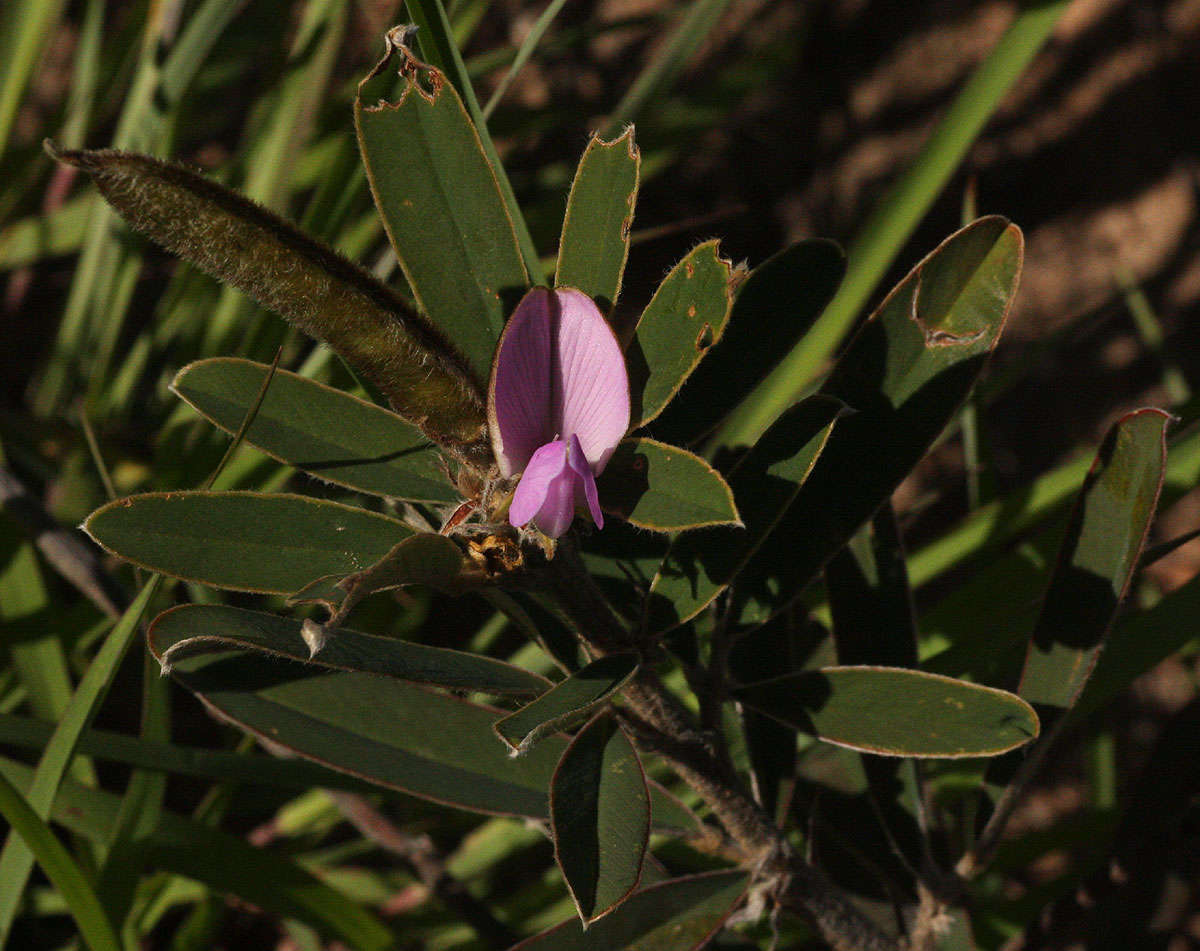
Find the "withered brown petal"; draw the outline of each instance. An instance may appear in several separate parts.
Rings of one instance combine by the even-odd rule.
[[[55,158],[90,173],[107,200],[132,227],[209,274],[238,288],[264,307],[278,313],[308,335],[328,344],[386,396],[394,410],[460,459],[481,468],[490,468],[492,458],[482,397],[462,358],[432,325],[393,291],[333,250],[257,204],[183,166],[139,154],[110,150],[60,150],[47,142],[47,151]]]

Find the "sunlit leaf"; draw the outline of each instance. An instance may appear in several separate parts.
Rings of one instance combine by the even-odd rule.
[[[739,516],[732,492],[721,475],[702,459],[685,450],[646,438],[629,438],[622,441],[598,481],[600,502],[604,511],[616,515],[637,527],[658,532],[670,532],[708,526],[738,524]]]
[[[723,335],[732,305],[734,273],[729,262],[718,255],[718,241],[709,241],[694,248],[664,279],[642,314],[633,339],[626,350],[631,392],[633,429],[645,425],[660,414],[704,357]]]
[[[347,505],[298,495],[191,491],[145,494],[117,500],[95,511],[83,526],[96,542],[130,562],[168,575],[228,589],[272,593],[293,593],[316,579],[332,575],[345,576],[380,560],[395,544],[413,533],[398,520]]]
[[[483,146],[457,92],[441,71],[416,60],[406,47],[389,41],[389,52],[360,86],[355,106],[359,143],[375,200],[403,271],[422,310],[464,356],[480,388],[486,383],[504,319],[530,284],[496,174],[484,153]],[[385,99],[394,85],[385,79],[391,66],[399,69],[401,90],[394,102]]]
[[[396,415],[349,394],[278,368],[243,440],[278,460],[302,470],[321,480],[371,494],[401,499],[449,503],[459,500],[460,494],[447,478],[446,464],[438,446]],[[228,433],[236,433],[252,410],[270,368],[263,364],[235,358],[210,358],[183,367],[171,388],[208,420]]]
[[[672,440],[690,441],[711,431],[742,398],[749,394],[801,337],[831,299],[845,272],[845,255],[834,242],[822,239],[809,239],[795,243],[764,261],[738,286],[725,333],[695,369],[679,393],[656,421],[654,429]]]
[[[909,669],[878,667],[828,667],[789,675],[739,688],[733,693],[743,703],[822,740],[865,752],[891,756],[952,758],[996,755],[1027,743],[1038,735],[1039,722],[1032,708],[1020,698],[1008,692]]]
[[[635,144],[631,125],[619,138],[609,143],[593,136],[581,158],[569,195],[561,235],[555,281],[557,286],[573,286],[592,297],[605,314],[610,312],[620,293],[638,187],[640,153]]]

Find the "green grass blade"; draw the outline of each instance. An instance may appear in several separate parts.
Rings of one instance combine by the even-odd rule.
[[[87,878],[44,821],[6,777],[0,774],[0,811],[11,826],[10,839],[16,834],[61,894],[87,945],[94,951],[120,951],[120,945],[112,926]]]
[[[147,584],[108,636],[82,679],[40,761],[27,795],[31,807],[42,820],[48,816],[56,794],[74,754],[80,737],[90,724],[107,693],[122,659],[137,633],[139,620],[157,589],[160,579],[156,577]],[[0,947],[6,941],[32,866],[33,854],[27,845],[10,834],[0,855]]]
[[[752,443],[771,421],[809,387],[821,368],[841,344],[880,281],[1003,98],[1039,50],[1068,4],[1067,0],[1043,0],[1022,9],[998,43],[968,81],[911,166],[879,204],[849,248],[847,278],[820,319],[766,380],[740,405],[718,434],[721,445]]]
[[[514,228],[525,267],[534,285],[544,283],[546,276],[540,265],[540,258],[508,177],[487,128],[487,122],[473,89],[467,69],[456,43],[443,5],[440,0],[406,0],[406,7],[421,28],[418,38],[422,52],[428,60],[442,69],[454,84],[478,133],[486,156],[493,169]]]
[[[35,399],[36,410],[44,415],[60,407],[74,384],[80,363],[105,339],[110,350],[119,341],[141,259],[140,252],[116,246],[112,240],[113,216],[101,203],[95,204],[56,339]],[[164,5],[157,5],[148,22],[137,72],[124,102],[112,143],[114,148],[161,152],[165,131],[187,88],[233,18],[245,7],[244,0],[205,0],[191,16],[163,62],[169,18]],[[102,375],[91,375],[93,392],[107,383]]]
[[[54,34],[54,28],[65,5],[63,0],[18,0],[6,6],[0,25],[5,41],[2,48],[4,66],[0,91],[0,153],[4,153],[23,96],[40,58],[42,50]]]
[[[205,822],[164,811],[157,828],[145,839],[150,860],[156,867],[201,882],[219,894],[235,896],[270,913],[303,921],[329,937],[338,937],[356,951],[381,951],[396,946],[392,934],[375,916],[286,857],[253,846],[237,836],[220,831]],[[120,800],[111,794],[66,782],[54,807],[54,819],[72,831],[96,839],[104,838],[115,821]],[[30,769],[22,764],[0,756],[0,775],[19,787],[29,784]]]
[[[613,111],[603,133],[607,138],[617,135],[627,123],[634,121],[650,101],[663,95],[682,74],[689,61],[712,32],[729,4],[729,0],[695,0],[682,18],[678,28],[651,62],[638,76]]]
[[[253,142],[246,157],[247,176],[240,189],[245,196],[281,213],[295,157],[305,144],[311,114],[319,105],[326,90],[344,32],[347,0],[320,0],[305,6],[302,20],[294,38],[286,69],[267,111],[269,121]],[[247,301],[230,288],[223,288],[220,300],[205,327],[205,353],[223,353],[230,349],[234,338],[252,311]]]
[[[509,70],[496,88],[481,112],[482,117],[485,122],[489,119],[507,91],[511,83],[519,73],[537,47],[546,31],[565,5],[566,0],[553,0],[536,20],[518,49]]]

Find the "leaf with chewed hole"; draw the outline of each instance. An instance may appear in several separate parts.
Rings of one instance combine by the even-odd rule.
[[[354,105],[359,143],[374,199],[402,269],[416,299],[431,322],[462,352],[480,389],[488,380],[492,359],[506,317],[530,284],[496,174],[485,155],[481,140],[455,88],[440,70],[418,61],[405,46],[389,41],[388,53],[361,85]],[[381,98],[394,88],[388,65],[398,67],[402,89],[394,102]]]
[[[561,234],[555,285],[576,287],[591,297],[605,314],[610,313],[619,295],[628,249],[639,179],[640,153],[635,144],[632,125],[618,138],[609,143],[593,136],[581,158],[569,195]]]
[[[644,426],[661,413],[713,345],[722,339],[730,314],[735,274],[728,261],[719,256],[717,240],[702,243],[686,256],[664,279],[641,315],[634,337],[626,350],[631,392],[633,429]],[[717,394],[709,394],[709,398],[718,399]]]
[[[791,559],[777,559],[772,551],[758,555],[745,569],[749,582],[775,592],[742,619],[759,620],[788,603],[871,516],[917,464],[962,405],[996,345],[1011,308],[1021,268],[1024,241],[1019,229],[1001,217],[981,218],[945,240],[899,283],[850,343],[819,393],[841,400],[855,412],[839,423],[790,510],[788,523],[802,527],[804,543],[795,547]]]

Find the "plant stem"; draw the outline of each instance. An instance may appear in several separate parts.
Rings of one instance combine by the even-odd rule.
[[[715,734],[703,731],[676,695],[668,690],[648,663],[644,662],[637,676],[621,692],[626,706],[620,713],[640,748],[663,759],[700,795],[744,855],[744,865],[761,878],[781,879],[780,901],[808,918],[834,951],[897,951],[905,945],[883,933],[874,923],[865,917],[827,877],[797,854],[750,793],[714,742]],[[600,653],[616,650],[638,649],[645,660],[653,645],[621,625],[583,564],[572,538],[561,539],[555,558],[547,565],[544,580],[587,646]]]

